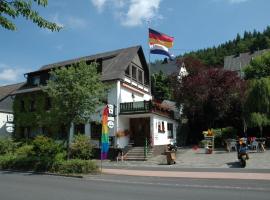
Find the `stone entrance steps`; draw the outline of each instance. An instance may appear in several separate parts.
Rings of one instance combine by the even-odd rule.
[[[128,161],[145,161],[151,157],[153,153],[153,149],[149,149],[146,158],[144,152],[144,147],[131,147],[129,151],[125,154],[125,158],[124,159]]]

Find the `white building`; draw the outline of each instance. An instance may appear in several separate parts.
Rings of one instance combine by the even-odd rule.
[[[98,71],[102,73],[101,80],[110,84],[111,88],[108,94],[107,103],[115,106],[114,126],[110,131],[111,147],[118,148],[123,148],[128,145],[139,146],[143,146],[147,143],[154,147],[164,147],[173,140],[175,141],[178,124],[175,118],[175,106],[172,104],[159,103],[152,101],[150,85],[150,71],[145,58],[142,48],[138,46],[133,47],[117,50],[70,60],[43,66],[38,70],[27,74],[27,83],[13,94],[18,95],[26,93],[41,91],[39,85],[45,83],[48,78],[48,72],[55,67],[68,66],[79,61],[86,61],[87,64],[95,61],[100,64]],[[90,136],[97,146],[99,146],[99,140],[101,132],[101,112],[93,116],[88,124],[75,126],[75,133],[79,130]]]
[[[13,122],[14,118],[12,110],[12,106],[13,100],[11,96],[9,95],[13,92],[21,86],[22,86],[22,83],[18,83],[20,84],[16,84],[3,86],[0,87],[0,137],[11,137],[14,131],[14,124]]]

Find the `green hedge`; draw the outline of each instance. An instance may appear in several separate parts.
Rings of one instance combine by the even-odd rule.
[[[9,153],[13,153],[16,147],[16,143],[10,138],[1,138],[0,136],[0,155],[8,154]]]
[[[76,174],[80,173],[84,174],[91,173],[96,173],[99,171],[99,167],[97,166],[96,162],[89,160],[72,159],[70,160],[65,160],[54,164],[52,171],[64,174]]]
[[[62,144],[56,142],[50,138],[43,136],[37,136],[33,141],[26,143],[16,143],[9,139],[1,140],[2,156],[0,153],[0,169],[30,170],[33,171],[52,171],[58,173],[71,174],[84,173],[94,173],[98,172],[98,167],[94,161],[87,160],[91,155],[92,149],[89,138],[82,136],[77,136],[73,144],[72,156],[77,159],[66,160],[67,156],[66,150]]]

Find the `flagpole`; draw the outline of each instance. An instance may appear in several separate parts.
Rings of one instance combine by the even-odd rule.
[[[151,19],[147,20],[147,30],[148,32],[147,37],[148,49],[149,47],[148,51],[149,55],[148,56],[149,72],[149,87],[150,95],[152,95],[151,90],[151,63],[150,58],[151,52],[150,54],[149,39],[149,35],[150,23],[151,21],[149,20]]]

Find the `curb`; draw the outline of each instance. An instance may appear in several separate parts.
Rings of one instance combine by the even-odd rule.
[[[58,176],[64,177],[79,178],[84,178],[84,175],[74,174],[62,174],[47,172],[42,172],[30,171],[14,170],[0,170],[0,171],[5,172],[12,172],[23,173],[27,173],[36,174],[43,175]]]

